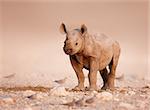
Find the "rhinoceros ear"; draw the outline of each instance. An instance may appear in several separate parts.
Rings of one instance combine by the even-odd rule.
[[[83,36],[87,31],[87,27],[83,24],[81,26],[81,32]]]
[[[60,29],[59,29],[62,34],[66,34],[67,32],[66,27],[64,23],[62,23],[60,27]]]

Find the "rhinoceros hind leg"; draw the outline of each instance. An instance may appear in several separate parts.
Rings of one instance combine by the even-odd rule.
[[[99,71],[103,80],[103,85],[101,89],[106,90],[108,87],[107,80],[108,82],[108,72],[107,68],[102,69],[104,70]]]
[[[117,67],[120,54],[120,48],[115,48],[115,53],[109,65],[110,73],[108,75],[108,79],[107,83],[108,85],[108,89],[113,90],[114,90],[114,85],[115,79],[116,69]]]

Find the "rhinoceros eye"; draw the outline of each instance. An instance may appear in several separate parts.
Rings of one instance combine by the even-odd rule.
[[[76,47],[78,44],[79,43],[75,43]]]

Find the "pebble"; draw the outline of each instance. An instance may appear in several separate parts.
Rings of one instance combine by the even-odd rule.
[[[119,92],[123,94],[126,94],[127,92],[127,90],[123,88],[123,90],[122,88]]]
[[[11,97],[6,97],[8,96],[4,97],[0,97],[0,104],[13,104],[17,101],[13,98]]]
[[[91,104],[95,102],[96,102],[96,97],[94,96],[92,97],[85,100],[85,101],[87,104]]]
[[[42,98],[49,96],[45,93],[38,93],[28,96],[27,97],[27,98],[31,99],[35,99],[33,100],[38,99],[44,99]]]
[[[99,93],[97,91],[93,91],[88,95],[94,96]]]
[[[128,94],[131,95],[135,95],[135,92],[133,91],[128,91]]]
[[[113,96],[111,93],[107,92],[102,92],[100,93],[99,93],[95,96],[98,98],[102,100],[103,100],[107,101],[112,100]]]
[[[56,86],[58,87],[54,87],[52,90],[51,88],[50,95],[57,96],[65,96],[69,94],[66,90],[65,87],[61,86]]]
[[[23,92],[23,96],[28,97],[35,94],[37,93],[31,90],[27,90]]]
[[[135,109],[142,110],[150,110],[149,102],[150,98],[150,91],[149,86],[145,86],[143,89],[143,86],[139,88],[133,87],[125,87],[119,88],[115,91],[113,93],[109,91],[101,91],[99,92],[95,91],[75,92],[71,92],[73,91],[68,92],[62,85],[56,85],[58,86],[54,86],[54,88],[46,92],[34,91],[35,90],[15,91],[4,91],[0,88],[0,110],[48,110],[46,109],[53,110],[65,110],[70,109],[70,110],[74,109],[79,110],[83,109],[88,110],[93,110],[97,109],[106,110],[110,109],[119,110],[137,110]],[[112,107],[109,105],[113,104],[113,106]],[[57,97],[59,96],[64,96],[62,97]]]
[[[142,88],[150,88],[150,84],[147,84],[147,85]]]

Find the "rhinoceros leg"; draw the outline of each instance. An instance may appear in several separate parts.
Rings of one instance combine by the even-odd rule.
[[[108,76],[108,80],[107,83],[108,85],[108,89],[113,90],[114,90],[114,84],[115,80],[114,82],[115,78],[116,68],[117,67],[120,54],[120,48],[118,48],[118,44],[117,46],[114,46],[114,54],[112,59],[109,65],[110,72]]]
[[[109,65],[110,72],[108,76],[108,81],[107,82],[108,88],[106,89],[114,90],[114,82],[115,78],[116,66],[118,65],[114,64],[113,58],[111,62]]]
[[[97,73],[99,66],[99,64],[97,63],[99,63],[97,59],[92,57],[90,59],[90,67],[88,76],[89,80],[89,86],[88,90],[93,91],[93,90],[97,90],[98,89],[97,86]]]
[[[107,82],[108,80],[108,72],[107,68],[102,69],[104,70],[99,71],[103,80],[103,85],[101,89],[106,90],[108,86]]]
[[[78,85],[72,89],[76,91],[81,91],[85,89],[84,86],[84,82],[85,78],[82,70],[83,69],[83,65],[82,65],[76,61],[75,57],[74,56],[70,56],[70,60],[73,68],[75,72],[78,79]]]

